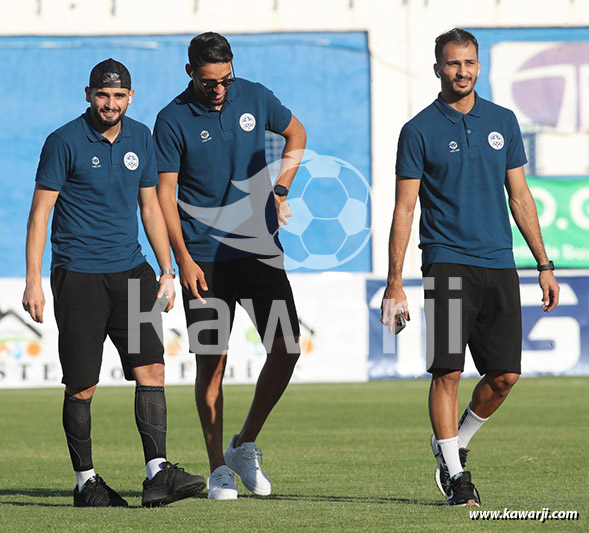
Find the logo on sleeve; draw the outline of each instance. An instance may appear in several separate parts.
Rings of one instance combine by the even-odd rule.
[[[252,131],[255,127],[256,123],[256,119],[255,118],[252,114],[248,113],[245,113],[240,116],[239,122],[241,127],[244,131],[248,132]]]
[[[488,136],[488,142],[493,149],[498,150],[502,149],[504,145],[504,139],[500,132],[491,132]]]
[[[137,169],[139,165],[139,159],[137,155],[133,152],[127,152],[124,156],[124,163],[127,169],[128,169],[133,171]]]
[[[200,136],[202,140],[203,143],[208,141],[212,139],[209,132],[206,130],[202,130],[200,134]]]
[[[458,144],[455,140],[449,142],[449,149],[450,153],[459,152],[460,150],[460,148],[458,148]]]
[[[92,167],[93,168],[99,168],[101,167],[99,158],[96,156],[95,156],[91,159]]]

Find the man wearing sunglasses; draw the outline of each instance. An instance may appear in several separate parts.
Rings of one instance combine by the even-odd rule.
[[[190,42],[186,72],[191,79],[188,88],[159,113],[154,130],[159,181],[158,193],[179,270],[191,352],[195,353],[197,365],[195,396],[208,454],[211,472],[208,482],[208,497],[212,499],[236,499],[234,472],[239,474],[246,488],[259,496],[271,494],[271,484],[260,466],[262,454],[255,441],[265,421],[288,384],[299,355],[299,324],[291,288],[284,271],[282,249],[278,240],[278,228],[291,215],[286,198],[306,144],[306,134],[302,125],[264,85],[234,77],[232,48],[223,36],[209,32],[197,36]],[[264,342],[268,358],[260,374],[251,408],[241,431],[234,436],[223,455],[223,406],[222,381],[226,364],[228,341],[237,301],[246,309]],[[265,157],[265,130],[281,134],[286,140],[277,183],[272,187]]]

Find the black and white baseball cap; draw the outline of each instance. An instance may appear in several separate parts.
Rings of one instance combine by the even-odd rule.
[[[131,76],[127,68],[121,63],[111,58],[97,64],[92,70],[90,74],[89,85],[90,88],[122,88],[131,89]]]

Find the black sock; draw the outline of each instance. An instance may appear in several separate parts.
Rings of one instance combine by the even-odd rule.
[[[91,432],[91,417],[90,410],[91,399],[86,400],[76,398],[65,393],[63,407],[63,425],[65,432],[71,459],[74,471],[79,472],[89,470],[93,468],[92,455]]]
[[[142,439],[144,454],[146,463],[155,458],[166,458],[166,446],[167,414],[166,403],[164,391],[164,387],[137,385],[135,395],[135,415],[136,423]]]

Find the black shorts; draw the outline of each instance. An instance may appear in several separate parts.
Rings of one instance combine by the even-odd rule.
[[[476,368],[482,376],[492,369],[521,374],[522,329],[519,278],[516,269],[493,269],[459,264],[436,263],[426,266],[423,273],[424,282],[426,326],[426,358],[428,371],[445,369],[464,371],[465,347],[469,346]]]
[[[270,349],[274,339],[283,338],[288,339],[287,347],[294,342],[298,345],[300,331],[297,313],[291,287],[284,270],[270,266],[253,257],[249,257],[242,259],[219,262],[196,262],[204,273],[209,291],[199,290],[200,295],[207,300],[207,304],[203,304],[193,296],[191,292],[183,288],[183,301],[187,324],[190,351],[197,354],[219,354],[227,349],[237,301],[247,311],[263,342],[266,350]]]
[[[128,279],[139,279],[139,308],[142,313],[151,311],[156,301],[157,287],[155,273],[146,261],[133,269],[117,273],[99,274],[81,273],[58,268],[51,273],[51,286],[54,298],[54,310],[59,332],[59,353],[63,374],[62,383],[74,387],[89,387],[98,383],[102,359],[103,345],[107,335],[118,350],[126,379],[133,380],[132,368],[157,363],[164,363],[164,349],[157,332],[162,333],[161,313],[154,313],[151,318],[152,322],[144,322],[140,324],[138,333],[140,350],[129,351],[128,296]]]

